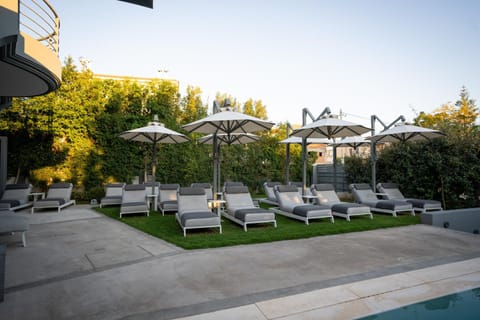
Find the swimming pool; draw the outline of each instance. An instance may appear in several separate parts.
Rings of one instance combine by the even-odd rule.
[[[465,320],[472,319],[480,319],[480,288],[469,290],[444,296],[430,300],[417,303],[396,309],[373,315],[361,318],[361,320],[411,319],[433,319],[437,320],[450,319],[460,319]]]

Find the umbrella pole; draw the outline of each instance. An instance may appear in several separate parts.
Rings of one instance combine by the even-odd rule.
[[[286,164],[285,183],[288,184],[289,182],[289,173],[290,155],[290,144],[287,143],[286,146]]]
[[[376,146],[376,142],[372,140],[371,143],[371,177],[372,175],[371,181],[374,192],[376,192]],[[371,118],[371,135],[374,136],[375,134],[375,122],[377,118],[376,116],[372,115]]]
[[[334,190],[338,190],[337,185],[336,176],[337,170],[336,166],[337,158],[337,148],[335,144],[333,147],[333,182]]]
[[[375,192],[376,188],[376,144],[373,140],[371,143],[371,171],[372,179],[372,187]]]
[[[219,143],[217,146],[217,153],[218,157],[217,164],[217,192],[222,192],[220,191],[221,189],[221,147]]]
[[[306,140],[308,140],[304,137],[302,137],[302,159],[303,165],[302,184],[302,196],[305,195],[305,191],[307,180],[307,153]]]
[[[155,190],[156,172],[156,143],[153,143],[153,152],[152,171],[152,181],[153,179],[152,188],[152,195],[155,195]]]
[[[217,137],[215,133],[214,132],[213,137],[212,151],[213,159],[213,194],[215,201],[217,198],[217,191],[218,193],[217,184]]]

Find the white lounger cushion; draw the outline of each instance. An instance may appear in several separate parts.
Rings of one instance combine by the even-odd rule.
[[[31,192],[32,188],[32,184],[6,184],[2,197],[0,200],[0,209],[9,209],[14,210],[24,208],[33,204],[27,200]]]
[[[197,188],[185,187],[179,189],[177,198],[178,208],[176,215],[176,219],[182,229],[185,237],[187,229],[202,228],[209,228],[218,227],[222,234],[221,221],[219,216],[215,214],[209,209],[205,191],[205,188]]]
[[[75,200],[71,200],[71,195],[73,187],[72,183],[53,183],[49,188],[45,199],[38,200],[34,202],[31,213],[32,212],[33,214],[35,209],[57,208],[58,212],[63,208],[67,206],[75,204]]]
[[[272,222],[276,227],[275,213],[269,210],[260,208],[255,206],[248,189],[246,186],[232,186],[230,187],[225,187],[224,197],[227,203],[227,213],[224,215],[228,218],[233,217],[232,221],[236,222],[243,225],[246,231],[246,224]]]

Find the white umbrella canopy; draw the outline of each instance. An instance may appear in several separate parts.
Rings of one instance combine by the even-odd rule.
[[[171,144],[186,142],[191,140],[186,136],[173,130],[167,128],[161,123],[154,121],[148,124],[147,126],[130,130],[124,132],[119,136],[127,140],[142,142],[157,143],[173,143]]]
[[[149,122],[147,126],[126,131],[120,134],[119,136],[127,140],[152,143],[152,153],[153,157],[152,162],[152,170],[153,182],[155,182],[156,168],[156,157],[157,143],[164,143],[173,144],[185,142],[190,141],[188,137],[180,133],[165,127],[164,124],[157,122],[157,116],[154,116],[154,121]],[[154,183],[152,186],[152,195],[154,192]]]
[[[274,123],[241,113],[227,110],[215,113],[202,119],[193,122],[181,127],[188,132],[193,132],[209,134],[217,133],[218,134],[245,133],[250,133],[268,130],[273,127]]]
[[[412,141],[427,140],[439,137],[445,136],[445,134],[440,131],[436,130],[413,125],[407,124],[403,122],[395,126],[370,137],[365,138],[375,142],[401,142]]]
[[[359,124],[340,119],[334,116],[327,116],[313,122],[293,131],[292,135],[295,136],[305,138],[329,138],[327,139],[341,138],[351,136],[357,136],[371,131],[371,129]],[[303,172],[303,185],[305,190],[307,165],[306,152],[304,149],[302,143]],[[335,169],[335,161],[334,163],[334,171]]]
[[[256,135],[248,133],[236,133],[232,134],[216,134],[217,140],[217,144],[222,145],[241,144],[245,144],[259,140],[260,137]],[[200,144],[213,144],[214,138],[214,134],[210,134],[197,140]]]
[[[346,137],[341,140],[337,142],[332,143],[338,147],[350,147],[354,149],[356,149],[360,146],[366,144],[370,145],[371,142],[365,138],[361,136],[353,136],[349,137]]]
[[[406,122],[402,122],[394,126],[370,137],[365,138],[375,143],[398,142],[404,143],[408,141],[412,141],[429,140],[431,139],[445,136],[445,134],[440,131],[436,130],[408,124]],[[375,188],[376,182],[376,161],[375,157],[372,157],[372,184]]]
[[[216,196],[220,180],[217,171],[219,157],[217,148],[218,142],[218,135],[223,134],[251,133],[255,132],[268,130],[273,127],[274,123],[245,114],[229,110],[220,111],[204,118],[182,126],[187,132],[194,132],[199,133],[212,134],[213,154],[214,169],[213,186],[214,195]]]
[[[313,122],[293,131],[292,135],[294,136],[306,138],[327,138],[329,139],[346,137],[351,136],[357,136],[369,132],[371,129],[359,124],[353,123],[348,121],[333,117],[325,117]]]
[[[307,138],[307,144],[331,144],[332,142],[332,140],[325,138]],[[302,139],[301,137],[291,136],[281,141],[278,143],[287,144],[300,144],[302,143]]]

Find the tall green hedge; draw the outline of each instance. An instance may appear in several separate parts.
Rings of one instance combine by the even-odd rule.
[[[13,105],[0,113],[0,134],[9,138],[8,174],[19,181],[27,179],[36,187],[44,190],[54,181],[70,181],[75,184],[76,199],[99,198],[104,183],[119,181],[129,182],[138,175],[142,179],[151,172],[152,144],[127,141],[119,137],[120,132],[146,125],[156,114],[166,127],[183,133],[181,126],[204,117],[208,114],[208,106],[201,100],[201,89],[188,87],[185,97],[180,94],[177,82],[161,79],[142,84],[135,81],[102,80],[95,78],[92,72],[84,66],[79,70],[69,57],[65,62],[62,73],[63,85],[56,91],[41,97],[14,99]],[[268,180],[282,180],[285,172],[284,153],[285,146],[277,143],[284,138],[285,128],[275,132],[262,133],[259,142],[243,146],[222,146],[222,180],[241,180],[251,187],[253,191],[261,191],[261,184]],[[193,142],[178,144],[158,144],[156,180],[165,183],[179,183],[185,187],[193,182],[212,182],[213,172],[211,145],[198,145],[199,134],[189,134]],[[265,117],[267,108],[259,101],[249,100],[238,110]],[[292,158],[298,157],[299,150],[292,151]]]

